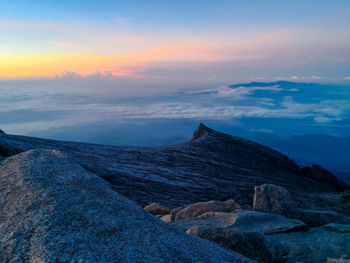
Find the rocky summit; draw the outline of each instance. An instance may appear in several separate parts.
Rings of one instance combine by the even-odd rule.
[[[29,262],[164,262],[254,262],[238,254],[224,249],[213,243],[191,236],[164,223],[160,220],[144,211],[134,203],[112,189],[110,184],[97,176],[83,169],[80,165],[73,162],[61,152],[54,150],[32,150],[7,158],[0,163],[0,262],[8,263]]]
[[[33,149],[55,149],[65,153],[87,170],[99,176],[109,183],[113,189],[142,206],[157,202],[170,208],[203,201],[213,200],[224,201],[228,199],[239,200],[240,205],[253,204],[254,186],[268,183],[287,188],[293,197],[298,198],[304,202],[305,208],[311,208],[305,200],[315,200],[311,198],[304,198],[306,194],[321,193],[329,193],[346,190],[350,187],[327,171],[318,168],[302,169],[293,161],[286,156],[274,150],[251,141],[218,132],[200,124],[191,141],[186,143],[174,145],[150,147],[128,147],[99,145],[83,143],[58,141],[4,134],[0,134],[0,155],[6,157]],[[322,204],[317,200],[314,204]]]

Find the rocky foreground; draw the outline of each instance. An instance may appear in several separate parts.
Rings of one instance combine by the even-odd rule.
[[[350,251],[350,187],[319,166],[301,168],[286,156],[271,149],[250,141],[220,133],[200,125],[196,131],[191,142],[177,145],[156,147],[120,147],[56,141],[27,137],[8,135],[0,131],[0,262],[188,262],[334,262],[347,262]],[[137,205],[146,206],[144,210]]]
[[[0,164],[0,262],[112,262],[244,262],[254,262],[240,255],[221,248],[217,245],[185,233],[162,222],[157,218],[148,214],[132,202],[112,189],[109,183],[72,162],[61,152],[53,150],[32,150],[6,159]]]
[[[144,210],[158,217],[163,221],[182,230],[188,234],[206,239],[218,244],[222,247],[241,254],[249,258],[262,263],[285,262],[302,262],[306,263],[321,262],[339,262],[346,263],[346,255],[350,255],[350,217],[331,211],[305,210],[299,209],[285,188],[269,184],[265,184],[255,187],[253,207],[245,206],[243,207],[233,200],[228,200],[224,202],[216,201],[202,202],[176,208],[171,210],[156,203],[146,206]],[[335,260],[340,257],[344,259]]]

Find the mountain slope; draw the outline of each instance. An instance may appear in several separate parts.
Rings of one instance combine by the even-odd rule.
[[[265,183],[271,183],[283,186],[297,195],[313,192],[324,192],[341,191],[349,187],[334,177],[326,182],[317,181],[303,176],[300,167],[284,155],[269,148],[253,142],[214,131],[201,124],[195,132],[192,140],[187,143],[166,146],[148,147],[131,147],[109,146],[70,142],[64,142],[27,137],[0,134],[0,152],[4,157],[32,149],[42,148],[59,150],[67,154],[85,168],[111,183],[115,190],[142,205],[156,201],[171,207],[207,200],[221,200],[232,198],[243,203],[251,203],[253,195],[253,186]]]
[[[214,244],[186,234],[164,223],[155,217],[148,214],[128,199],[112,190],[109,184],[97,176],[85,170],[58,151],[52,150],[32,150],[8,158],[0,163],[0,262],[132,262],[253,262],[240,255],[223,249]]]

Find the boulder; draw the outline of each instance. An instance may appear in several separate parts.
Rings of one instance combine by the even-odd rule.
[[[334,211],[329,211],[309,210],[300,210],[299,220],[300,219],[301,220],[311,227],[316,227],[324,225],[331,223],[350,224],[350,217],[345,216],[338,213]]]
[[[160,216],[166,215],[171,213],[170,209],[161,205],[157,203],[153,203],[149,205],[148,205],[145,207],[144,208],[145,211],[154,215],[162,215]]]
[[[180,228],[185,231],[192,227],[204,227],[208,228],[212,227],[221,228],[234,228],[241,231],[252,232],[259,232],[265,234],[270,234],[287,232],[298,231],[307,229],[307,225],[299,220],[286,218],[280,215],[265,213],[254,211],[238,211],[234,213],[212,212],[207,213],[194,219],[188,219],[172,222],[171,224]]]
[[[343,255],[349,254],[350,248],[350,235],[347,233],[341,233],[327,230],[323,227],[318,227],[316,228],[311,228],[307,231],[292,232],[287,234],[283,233],[266,236],[267,239],[274,242],[278,242],[285,248],[288,253],[286,256],[288,262],[305,262],[303,263],[327,262],[327,258],[339,258]]]
[[[350,225],[348,224],[339,224],[331,223],[323,226],[326,230],[333,231],[343,233],[350,233]]]
[[[299,212],[296,204],[291,198],[290,194],[286,188],[271,184],[264,184],[259,186],[255,186],[254,190],[255,190],[253,205],[253,209],[257,211],[265,212],[269,213],[280,214],[287,217],[294,218],[298,217]]]
[[[176,212],[175,217],[175,221],[192,218],[196,218],[197,217],[208,212],[233,212],[239,209],[240,205],[233,200],[231,199],[224,202],[218,201],[213,201],[201,202],[193,204],[191,204]]]
[[[249,258],[257,261],[261,263],[283,262],[283,258],[286,253],[281,247],[270,241],[266,239],[264,235],[258,232],[248,232],[240,231],[236,229],[229,228],[201,227],[194,226],[185,231],[189,234],[203,238],[211,241],[216,243],[225,248],[244,255]]]
[[[0,164],[0,262],[14,263],[19,262],[102,262],[106,263],[121,262],[253,262],[243,256],[224,249],[215,244],[199,238],[191,236],[164,223],[157,218],[147,213],[140,207],[115,191],[107,181],[84,169],[62,153],[54,150],[32,150],[5,159]]]

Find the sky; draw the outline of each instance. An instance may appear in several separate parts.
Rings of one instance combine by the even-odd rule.
[[[334,136],[345,136],[349,134],[350,76],[350,2],[338,0],[330,1],[279,1],[210,1],[203,0],[151,1],[65,1],[40,1],[0,0],[0,128],[10,133],[103,143],[132,143],[135,136],[146,137],[134,144],[153,144],[175,142],[187,139],[200,121],[210,123],[216,128],[238,127],[247,132],[255,131],[283,136],[310,134],[326,134]],[[83,129],[90,132],[84,137],[79,133]],[[157,132],[150,132],[152,126],[157,127]],[[127,134],[133,134],[130,139],[126,140]],[[167,131],[160,135],[162,127]],[[101,129],[107,130],[102,136]],[[244,83],[257,82],[250,85]]]
[[[157,80],[164,83],[185,82],[222,84],[236,81],[285,79],[350,82],[350,2],[346,0],[274,1],[240,1],[230,0],[212,1],[208,0],[176,1],[88,1],[69,1],[65,0],[55,1],[22,1],[16,0],[10,1],[0,0],[0,80],[52,78],[69,72],[84,76],[92,75],[97,73],[121,79],[140,79],[150,82]]]

